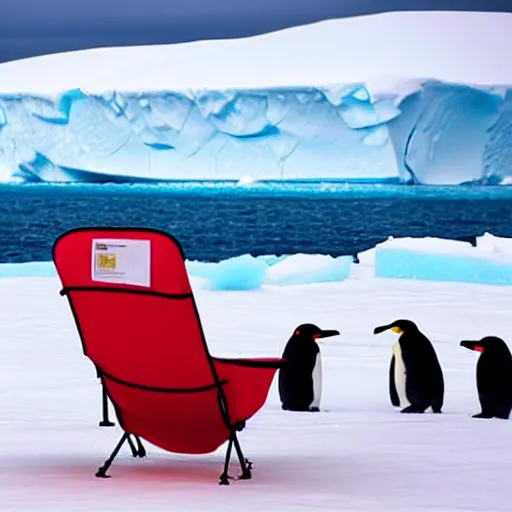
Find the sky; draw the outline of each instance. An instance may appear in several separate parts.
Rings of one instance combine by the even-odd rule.
[[[437,10],[512,11],[512,0],[0,0],[0,62],[51,53],[105,46],[175,43],[194,40],[227,38],[248,36],[326,19],[397,10]]]

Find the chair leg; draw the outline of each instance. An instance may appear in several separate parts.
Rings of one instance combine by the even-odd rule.
[[[138,457],[142,458],[146,456],[146,451],[139,437],[138,436],[133,434],[133,436],[137,445],[136,447],[129,434],[127,440],[129,445],[132,452],[132,456],[134,457]]]
[[[125,441],[129,438],[129,434],[125,432],[109,457],[105,462],[98,470],[95,475],[97,477],[104,478],[108,478],[106,472],[109,468],[113,462],[118,453]]]
[[[233,442],[233,437],[230,437],[229,442],[227,448],[225,462],[224,466],[224,470],[220,477],[219,485],[230,485],[228,472]]]
[[[142,458],[146,457],[147,454],[145,449],[139,437],[140,436],[134,435],[135,440],[137,444],[137,449],[138,455],[141,459]]]
[[[242,473],[239,479],[252,479],[252,474],[251,470],[252,468],[252,462],[244,457],[239,441],[235,433],[233,436],[233,440],[242,471]]]
[[[99,422],[99,426],[102,427],[110,427],[115,426],[115,423],[114,423],[109,420],[108,405],[108,398],[105,387],[102,384],[102,421]]]
[[[138,449],[135,445],[130,436],[128,434],[127,441],[131,450],[133,458],[138,456]]]

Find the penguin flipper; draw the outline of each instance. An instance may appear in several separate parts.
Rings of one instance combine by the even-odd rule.
[[[389,390],[390,398],[392,405],[396,407],[400,406],[400,402],[395,383],[395,357],[393,354],[392,356],[389,369]]]
[[[433,397],[431,403],[431,407],[434,413],[440,413],[443,406],[445,386],[444,385],[444,378],[442,369],[436,355],[434,369],[432,375],[432,383]]]
[[[429,376],[426,374],[422,359],[413,351],[409,349],[407,350],[402,349],[402,356],[407,373],[405,387],[405,393],[410,406],[405,408],[402,412],[417,412],[422,413],[431,405],[432,399],[432,388],[429,382]]]

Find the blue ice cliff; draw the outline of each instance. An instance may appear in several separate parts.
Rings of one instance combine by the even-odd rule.
[[[415,184],[512,184],[512,57],[507,47],[512,48],[512,15],[481,13],[436,13],[436,20],[424,20],[435,13],[403,13],[401,17],[372,16],[349,20],[338,20],[244,40],[158,47],[147,58],[147,50],[109,52],[94,61],[94,54],[81,52],[67,55],[65,60],[52,57],[31,62],[0,65],[0,180],[63,182],[86,181],[206,180],[296,180],[380,182]],[[375,90],[374,74],[400,76],[395,88]],[[347,45],[363,31],[375,37],[365,45]],[[454,37],[439,45],[444,22]],[[390,29],[398,33],[396,47],[390,47]],[[48,89],[49,79],[58,84],[57,92]],[[483,76],[476,86],[475,69]],[[110,71],[105,75],[96,75],[104,68]]]

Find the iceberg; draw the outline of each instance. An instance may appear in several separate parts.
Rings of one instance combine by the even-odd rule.
[[[390,279],[407,279],[502,286],[512,286],[512,238],[505,238],[486,233],[474,240],[474,244],[456,240],[433,238],[392,238],[354,257],[350,256],[333,257],[325,254],[301,254],[254,256],[245,254],[216,262],[187,260],[186,267],[194,286],[213,291],[250,291],[270,286],[285,287],[324,283],[342,282],[351,279],[385,278]],[[52,261],[37,261],[24,263],[0,263],[0,278],[23,278],[32,277],[45,278],[58,276]]]
[[[337,181],[435,185],[484,184],[511,184],[512,174],[512,14],[463,12],[398,12],[327,21],[248,38],[144,47],[95,49],[33,58],[0,64],[0,181],[80,182],[197,180],[202,181],[234,181],[244,184],[259,181]]]
[[[246,291],[258,289],[265,285],[276,286],[295,286],[316,283],[340,282],[350,277],[352,258],[347,256],[332,257],[328,255],[295,254],[279,256],[261,256],[255,257],[249,254],[246,254],[216,262],[186,260],[186,266],[190,277],[194,279],[194,283],[200,285],[205,289],[216,291]],[[23,263],[0,263],[0,278],[57,277],[56,269],[52,261],[36,261]]]
[[[482,237],[476,237],[476,248],[467,242],[439,239],[426,238],[422,239],[392,239],[378,245],[375,250],[375,276],[381,278],[426,280],[431,281],[512,286],[512,240],[486,234]]]

